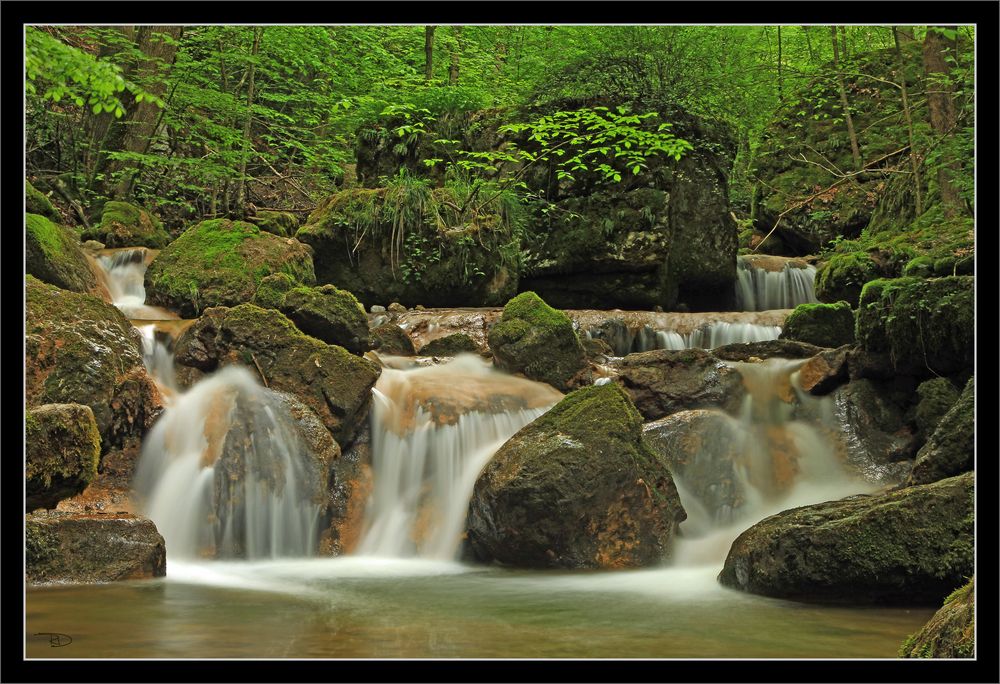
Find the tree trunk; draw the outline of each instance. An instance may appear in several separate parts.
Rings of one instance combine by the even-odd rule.
[[[922,187],[920,173],[920,164],[916,147],[911,112],[908,100],[908,94],[905,75],[905,60],[901,47],[902,40],[898,27],[892,27],[899,67],[899,76],[903,110],[908,132],[908,142],[910,149],[910,157],[914,183],[916,216],[920,216],[923,212]]]
[[[946,59],[948,45],[945,38],[937,29],[946,27],[929,27],[923,45],[923,61],[927,84],[926,89],[930,123],[935,134],[943,138],[952,137],[956,127],[957,117],[948,80],[949,69]],[[958,189],[953,180],[959,171],[959,165],[949,152],[947,145],[943,145],[942,161],[937,171],[938,184],[945,216],[950,218],[958,215],[961,209],[961,202]]]
[[[841,54],[842,58],[846,60],[849,57],[846,27],[844,26],[840,26],[841,44]]]
[[[459,74],[459,62],[462,49],[462,26],[453,26],[455,40],[456,42],[454,48],[451,53],[451,60],[449,72],[449,85],[457,85]]]
[[[835,26],[831,26],[832,41],[834,56],[833,62],[838,83],[841,103],[843,109],[851,147],[854,170],[859,171],[862,167],[862,161],[858,142],[849,108],[844,77],[839,65],[839,59],[837,39],[837,30]]]
[[[809,56],[809,61],[811,64],[816,62],[816,59],[810,37],[809,30],[809,26],[802,26],[803,31],[806,41],[807,45],[807,49]]]
[[[782,69],[782,48],[781,27],[780,24],[777,28],[777,42],[778,54],[777,65],[778,87],[778,95],[779,103],[783,103],[783,92]]]
[[[916,42],[914,31],[912,26],[902,26],[898,27],[894,27],[894,33],[899,44],[903,44]]]
[[[437,26],[425,26],[425,81],[430,82],[433,76],[433,53],[434,33]]]
[[[254,98],[255,59],[258,54],[263,28],[254,27],[254,39],[251,54],[251,60],[248,72],[247,110],[243,133],[243,148],[241,158],[240,179],[237,198],[237,210],[242,218],[246,218],[246,172],[251,144],[250,138],[251,134],[252,110]]]

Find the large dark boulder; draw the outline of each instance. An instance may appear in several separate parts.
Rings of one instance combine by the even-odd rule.
[[[479,353],[480,350],[474,339],[465,333],[455,333],[432,340],[419,349],[418,356],[432,356],[453,357],[462,353]]]
[[[409,336],[399,325],[392,323],[385,323],[371,329],[372,341],[372,348],[382,355],[412,356],[416,354],[413,342]]]
[[[732,367],[720,361],[709,352],[699,349],[659,350],[630,354],[622,359],[617,366],[618,376],[615,381],[623,387],[646,420],[654,420],[682,410],[701,408],[721,408],[734,412],[739,406],[745,391],[740,373]]]
[[[526,568],[623,568],[658,564],[667,554],[678,525],[686,517],[668,469],[642,440],[642,419],[625,393],[613,384],[585,387],[569,395],[548,412],[521,430],[503,445],[477,480],[469,509],[468,543],[477,559]]]
[[[100,435],[91,407],[76,404],[47,404],[27,410],[25,416],[25,474],[26,510],[30,512],[37,508],[54,508],[59,501],[82,491],[96,475],[100,456]]]
[[[64,289],[76,292],[96,294],[99,290],[97,277],[85,254],[80,247],[78,238],[72,231],[38,214],[26,214],[25,219],[25,268],[27,273],[43,281]]]
[[[146,303],[171,309],[188,318],[195,317],[206,308],[216,306],[234,306],[251,300],[263,278],[273,273],[284,272],[300,283],[307,285],[315,283],[311,250],[305,245],[291,238],[281,238],[246,222],[215,219],[192,225],[159,253],[145,273]]]
[[[834,419],[842,435],[848,463],[869,481],[880,483],[897,483],[907,475],[911,462],[905,459],[912,458],[913,436],[905,419],[905,413],[902,407],[896,403],[882,385],[868,379],[859,379],[841,386],[832,393]]]
[[[917,428],[917,437],[924,443],[934,432],[941,420],[958,401],[961,394],[960,388],[956,388],[955,384],[947,378],[936,378],[922,382],[917,388],[917,395],[920,399],[913,411],[913,420]]]
[[[798,359],[812,357],[824,351],[822,347],[800,341],[785,339],[778,339],[755,342],[743,343],[734,343],[713,348],[711,354],[719,359],[729,361],[748,361],[753,358],[762,359],[779,358]]]
[[[974,378],[969,380],[958,400],[940,420],[928,441],[919,451],[908,481],[907,485],[924,484],[971,470],[974,466],[975,434],[975,403]]]
[[[975,589],[975,577],[972,577],[967,584],[955,591],[946,598],[942,607],[937,611],[923,628],[906,639],[900,648],[899,653],[900,658],[974,658],[976,654],[975,649],[975,614],[976,610]]]
[[[505,305],[501,319],[489,330],[488,339],[497,367],[512,373],[522,373],[529,378],[545,382],[562,391],[569,388],[572,380],[587,367],[585,353],[570,318],[562,311],[552,308],[533,292],[525,292],[512,299]]]
[[[834,304],[799,304],[787,318],[780,337],[804,342],[822,347],[834,348],[853,343],[855,322],[853,311],[847,302],[842,301]]]
[[[231,308],[219,307],[206,310],[202,317],[182,334],[175,346],[176,363],[206,373],[229,364],[243,365],[258,373],[269,388],[291,393],[316,413],[340,445],[348,444],[365,416],[371,399],[371,389],[380,373],[379,367],[370,360],[353,355],[341,347],[324,343],[299,331],[289,319],[273,309],[263,309],[250,303]]]
[[[371,343],[368,319],[359,302],[351,293],[329,285],[317,287],[298,286],[285,293],[278,308],[302,331],[327,343],[341,346],[353,353],[360,354],[371,349]]]
[[[857,308],[862,288],[865,284],[882,276],[883,272],[876,261],[866,252],[855,252],[834,254],[817,268],[815,290],[816,296],[821,302],[832,303],[845,300],[852,308]]]
[[[81,240],[95,240],[102,243],[109,248],[138,247],[142,246],[154,249],[161,249],[170,242],[170,237],[160,220],[149,211],[126,202],[110,201],[103,206],[100,224],[84,231]]]
[[[770,517],[751,527],[735,540],[718,580],[726,586],[767,596],[817,602],[939,605],[946,595],[963,584],[974,571],[974,474],[968,474],[875,496],[859,496],[792,509]]]
[[[29,584],[64,583],[94,583],[162,577],[166,574],[165,542],[150,519],[128,513],[104,514],[79,514],[50,511],[25,516],[25,533],[26,555],[25,578]]]

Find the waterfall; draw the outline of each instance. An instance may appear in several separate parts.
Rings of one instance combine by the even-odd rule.
[[[231,365],[197,383],[168,406],[144,441],[133,484],[146,514],[152,519],[165,540],[167,552],[174,558],[231,557],[253,559],[312,555],[316,549],[326,478],[299,436],[295,421],[275,393],[260,386],[246,369]]]
[[[173,350],[174,338],[168,333],[158,330],[155,324],[136,325],[142,337],[144,364],[150,375],[159,386],[173,392],[177,390],[174,367],[174,355]]]
[[[547,385],[503,374],[473,355],[461,355],[449,364],[404,370],[384,369],[374,389],[375,399],[372,412],[372,433],[374,489],[366,511],[365,529],[357,553],[365,555],[454,559],[459,549],[468,506],[476,478],[500,446],[516,432],[555,404],[563,396]]]
[[[775,257],[760,257],[763,266],[757,265],[758,260],[751,257],[738,256],[737,273],[738,279],[736,285],[737,307],[744,311],[758,311],[793,308],[802,303],[812,303],[817,301],[814,293],[815,267],[801,262],[779,259]]]
[[[691,348],[713,349],[730,343],[764,341],[777,339],[782,331],[781,326],[723,321],[708,322],[696,329],[686,333],[669,330],[656,330],[647,325],[637,329],[631,329],[623,323],[616,325],[617,321],[609,320],[602,327],[586,330],[583,335],[589,339],[601,339],[608,343],[618,356],[658,349],[679,350]]]
[[[94,260],[101,274],[101,279],[111,298],[111,302],[130,319],[153,320],[176,319],[176,315],[158,307],[146,306],[145,299],[144,277],[147,267],[158,252],[142,247],[105,250]]]

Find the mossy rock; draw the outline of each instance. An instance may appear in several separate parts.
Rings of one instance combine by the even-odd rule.
[[[27,273],[41,280],[66,290],[84,293],[96,293],[99,287],[97,277],[80,246],[77,237],[73,232],[41,215],[29,213],[25,217],[25,268]]]
[[[926,444],[919,451],[908,481],[907,485],[925,484],[968,471],[974,467],[975,434],[975,412],[974,377],[968,381],[958,400],[939,421]]]
[[[407,333],[398,325],[391,323],[387,323],[371,329],[372,339],[372,348],[382,355],[409,356],[414,356],[416,352],[413,342]]]
[[[975,577],[962,587],[956,590],[946,598],[942,606],[921,630],[907,638],[900,648],[898,655],[902,658],[975,658]]]
[[[184,317],[195,317],[206,308],[217,306],[234,306],[251,301],[263,278],[274,273],[286,273],[299,283],[309,285],[315,282],[311,249],[292,238],[280,238],[246,222],[215,219],[199,223],[189,228],[162,250],[146,271],[145,284],[148,304],[162,306],[177,311]]]
[[[868,282],[880,277],[882,273],[878,265],[867,252],[853,252],[845,254],[835,254],[818,267],[816,277],[816,296],[821,302],[832,303],[845,300],[853,307],[857,306],[863,286]]]
[[[459,332],[435,339],[424,345],[418,352],[418,356],[429,356],[452,357],[462,353],[478,353],[479,349],[476,343],[469,335]]]
[[[292,237],[299,228],[299,222],[297,217],[292,213],[286,212],[262,210],[257,212],[255,219],[256,225],[263,231],[282,237]]]
[[[175,350],[177,364],[207,373],[225,365],[236,364],[246,366],[271,388],[293,394],[316,413],[340,445],[347,445],[364,421],[371,399],[371,390],[380,373],[380,368],[370,360],[352,354],[340,346],[327,344],[302,332],[280,312],[248,304],[230,308],[211,308],[178,339]]]
[[[734,541],[718,580],[725,586],[773,597],[816,602],[938,605],[948,594],[965,583],[974,572],[974,473],[968,474],[879,495],[854,497],[791,509],[772,516],[749,528]]]
[[[25,474],[26,512],[39,508],[54,508],[59,501],[79,493],[96,477],[101,449],[100,435],[92,410],[87,406],[76,404],[47,404],[27,410],[25,420]]]
[[[45,404],[84,404],[92,409],[101,437],[103,451],[140,439],[151,423],[158,409],[159,393],[144,369],[140,338],[136,330],[118,309],[93,296],[71,292],[43,283],[29,275],[26,279],[25,399],[29,407]]]
[[[269,275],[262,279],[254,295],[251,303],[264,308],[280,309],[283,303],[285,294],[299,285],[291,275],[282,272]]]
[[[659,564],[668,553],[679,523],[686,518],[669,471],[642,439],[642,418],[623,390],[611,383],[600,386],[587,386],[568,395],[559,404],[514,435],[499,450],[476,482],[469,511],[468,543],[477,559],[526,568],[624,568]]]
[[[796,340],[823,347],[834,348],[853,343],[855,322],[851,307],[845,300],[832,304],[799,304],[785,321],[780,338]]]
[[[367,316],[358,300],[351,293],[329,285],[318,287],[297,286],[286,293],[279,308],[300,330],[327,343],[341,346],[353,353],[361,354],[372,348]]]
[[[125,202],[109,201],[103,206],[100,224],[83,232],[81,239],[86,240],[97,240],[109,248],[138,247],[146,247],[160,250],[170,242],[170,237],[162,223],[156,216],[144,209]]]
[[[932,434],[941,420],[956,403],[960,396],[960,392],[948,378],[936,378],[922,382],[917,389],[919,400],[914,411],[914,421],[918,430],[918,435],[923,442]]]
[[[62,219],[59,213],[54,207],[48,197],[33,186],[31,182],[26,180],[25,183],[25,209],[26,213],[40,215],[55,223],[60,223]]]
[[[921,279],[917,278],[882,279],[866,284],[861,297],[856,322],[856,340],[866,352],[888,353],[894,370],[921,378],[949,375],[972,371],[974,359],[974,276],[952,276],[944,278]]]
[[[913,258],[905,265],[902,272],[902,276],[907,277],[930,277],[934,275],[934,258],[925,255]]]
[[[52,511],[27,515],[25,521],[26,564],[24,577],[29,584],[68,583],[95,583],[163,577],[166,573],[165,543],[152,521],[147,518],[126,513],[110,514],[78,514]]]
[[[585,352],[575,331],[571,319],[563,312],[548,306],[535,292],[525,292],[516,296],[505,305],[501,318],[489,331],[488,339],[496,364],[504,370],[514,373],[520,372],[529,378],[545,382],[562,391],[569,387],[571,379],[587,367]]]

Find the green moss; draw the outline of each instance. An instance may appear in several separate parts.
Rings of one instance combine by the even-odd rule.
[[[361,305],[351,293],[328,284],[320,287],[298,286],[285,293],[280,309],[304,332],[330,344],[337,344],[355,353],[363,353],[370,348],[370,335],[367,318]]]
[[[528,291],[520,294],[510,300],[504,308],[502,314],[501,321],[509,321],[513,319],[520,319],[532,326],[554,331],[568,329],[572,332],[572,320],[564,313],[547,305],[536,293]]]
[[[58,259],[64,252],[64,241],[59,226],[53,223],[43,216],[29,213],[25,218],[26,229],[29,239],[33,238],[40,247],[46,257],[51,260]]]
[[[959,399],[960,393],[947,378],[935,378],[921,383],[916,390],[919,400],[915,410],[915,420],[918,430],[918,435],[924,439],[931,435],[943,417]]]
[[[30,182],[26,180],[25,185],[26,196],[25,203],[25,212],[31,214],[37,214],[45,217],[55,222],[59,222],[61,218],[59,214],[54,207],[46,195],[37,190]]]
[[[854,342],[855,322],[853,311],[847,302],[843,301],[833,304],[801,304],[786,318],[780,339],[792,339],[824,347],[837,347]]]
[[[863,285],[880,276],[880,268],[867,252],[853,252],[846,254],[835,254],[817,269],[816,280],[816,297],[823,302],[832,303],[845,300],[852,306],[857,306]]]
[[[270,211],[265,210],[257,212],[256,219],[256,225],[262,230],[283,237],[288,237],[294,235],[299,226],[299,222],[295,215],[289,212]]]
[[[62,499],[80,492],[96,476],[101,449],[101,440],[93,412],[89,407],[75,404],[49,404],[31,410],[26,417],[25,464],[25,486],[27,510],[43,507],[52,508]]]
[[[903,269],[902,274],[905,277],[927,277],[932,275],[934,271],[934,262],[932,258],[926,255],[914,258],[907,262]]]
[[[83,232],[82,239],[86,240],[93,239],[99,241],[112,248],[133,247],[143,246],[154,249],[161,249],[170,242],[170,237],[157,217],[144,209],[125,202],[109,201],[103,206],[100,224]]]
[[[252,303],[264,308],[280,309],[286,293],[297,285],[295,281],[288,273],[277,273],[263,277],[254,295]]]

